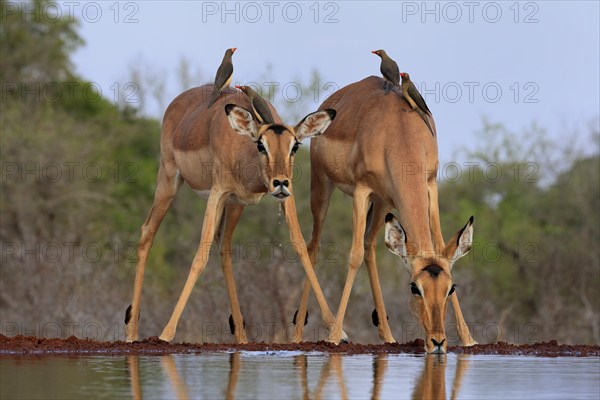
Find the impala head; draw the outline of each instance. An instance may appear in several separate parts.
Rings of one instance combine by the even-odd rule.
[[[386,216],[385,239],[386,245],[392,252],[400,257],[411,276],[410,291],[411,289],[410,307],[417,320],[420,321],[426,333],[425,348],[428,353],[445,353],[447,346],[444,325],[447,302],[456,290],[451,275],[451,271],[453,264],[470,250],[472,242],[473,230],[473,217],[471,217],[465,226],[455,234],[440,254],[422,254],[408,238],[404,230],[398,221],[391,213]]]
[[[304,139],[322,134],[334,118],[336,113],[334,109],[327,109],[309,114],[294,127],[281,124],[258,124],[254,119],[251,112],[241,107],[229,103],[225,108],[231,127],[241,135],[248,136],[256,145],[261,167],[262,178],[271,195],[280,200],[284,200],[292,194],[292,186],[293,162],[295,154],[299,146]]]

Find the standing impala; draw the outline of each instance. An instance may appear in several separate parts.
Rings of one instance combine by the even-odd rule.
[[[385,240],[388,247],[401,258],[411,277],[411,305],[415,315],[421,321],[426,333],[425,347],[427,352],[445,352],[447,344],[444,328],[445,311],[448,298],[452,302],[461,341],[466,345],[475,344],[461,313],[451,274],[452,264],[470,250],[472,238],[472,219],[445,246],[440,227],[436,179],[438,164],[438,155],[436,139],[419,117],[397,91],[386,97],[382,78],[370,77],[339,90],[322,104],[321,109],[336,106],[337,116],[325,135],[311,140],[311,208],[313,216],[313,233],[308,248],[313,266],[317,258],[321,233],[331,196],[336,187],[353,197],[353,237],[349,259],[349,269],[333,331],[329,339],[334,342],[340,341],[345,312],[356,273],[364,258],[367,265],[375,307],[373,322],[377,325],[380,338],[386,342],[394,342],[387,319],[376,266],[376,237],[383,224],[387,221]],[[306,302],[311,286],[306,282],[296,320],[295,342],[302,339],[306,310]],[[385,215],[393,209],[397,209],[402,226],[391,214]]]
[[[276,123],[260,125],[253,119],[250,102],[240,91],[228,89],[221,94],[225,107],[207,107],[214,85],[206,85],[187,91],[176,97],[166,110],[161,132],[161,156],[154,202],[141,231],[132,303],[126,311],[126,340],[130,342],[138,339],[138,324],[141,292],[146,260],[156,232],[181,184],[185,181],[198,195],[209,198],[202,227],[200,244],[193,261],[188,278],[170,319],[160,336],[163,341],[171,341],[175,336],[177,324],[194,285],[207,263],[213,238],[220,247],[221,260],[231,306],[233,325],[232,329],[236,342],[243,343],[247,341],[233,277],[231,254],[231,238],[245,205],[256,204],[267,192],[281,202],[290,233],[291,243],[298,254],[312,288],[315,292],[326,324],[332,327],[334,319],[317,281],[297,219],[295,202],[292,193],[292,175],[294,155],[298,145],[303,139],[321,134],[328,127],[336,113],[330,109],[308,114],[295,128],[283,124],[273,108]]]

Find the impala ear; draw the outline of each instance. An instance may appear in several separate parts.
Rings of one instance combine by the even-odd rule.
[[[409,258],[408,260],[407,237],[403,228],[393,214],[387,213],[385,220],[385,233],[384,237],[385,243],[389,250],[401,258],[405,267],[410,269]]]
[[[308,137],[316,136],[322,134],[328,127],[335,117],[336,111],[332,109],[326,109],[321,111],[317,111],[309,114],[298,123],[295,128],[296,137],[299,142]]]
[[[233,104],[227,104],[225,107],[225,113],[227,114],[229,122],[231,126],[238,134],[250,137],[254,141],[258,140],[257,133],[258,131],[256,123],[255,123],[251,112],[241,107],[237,106]]]
[[[450,264],[450,268],[452,268],[453,264],[460,258],[467,254],[471,248],[473,240],[473,228],[474,218],[472,215],[466,225],[453,236],[446,246],[443,252],[443,256],[449,260]]]

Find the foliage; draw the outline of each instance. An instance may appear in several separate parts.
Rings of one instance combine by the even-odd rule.
[[[69,58],[73,50],[83,43],[76,31],[77,22],[67,17],[53,15],[49,0],[35,0],[28,4],[4,0],[0,0],[0,20],[2,24],[0,31],[1,38],[0,67],[2,82],[17,82],[27,84],[38,82],[47,82],[65,80],[71,76],[72,70]]]

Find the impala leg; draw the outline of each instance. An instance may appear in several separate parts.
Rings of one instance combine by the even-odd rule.
[[[460,308],[459,301],[456,292],[451,296],[451,300],[452,306],[454,311],[457,324],[457,328],[460,340],[464,346],[470,346],[478,344],[472,337],[469,331],[469,329],[464,319],[462,312]]]
[[[335,343],[339,343],[341,338],[341,330],[349,298],[355,277],[364,257],[364,237],[366,225],[366,220],[369,204],[369,197],[370,193],[368,190],[357,187],[354,192],[353,207],[353,238],[349,260],[348,273],[337,314],[334,329],[331,333],[329,340]]]
[[[138,340],[138,323],[140,312],[140,304],[142,287],[145,269],[146,261],[156,233],[164,217],[169,209],[176,194],[182,183],[181,177],[176,173],[167,173],[165,165],[161,164],[158,174],[157,181],[157,186],[152,207],[141,229],[141,236],[138,248],[138,257],[132,302],[127,310],[125,319],[126,327],[126,342],[132,342]]]
[[[368,270],[372,293],[379,322],[377,326],[380,339],[388,343],[394,343],[395,341],[390,329],[384,304],[383,297],[377,270],[376,257],[377,234],[385,222],[385,215],[387,211],[386,207],[379,203],[373,203],[373,209],[368,230],[365,236],[365,260]]]
[[[237,343],[247,343],[247,339],[243,323],[243,317],[240,308],[233,273],[231,251],[231,241],[233,233],[244,209],[242,205],[235,205],[233,206],[227,206],[225,210],[224,224],[220,233],[221,240],[220,247],[220,251],[222,267],[226,282],[230,303],[234,325],[234,335]]]
[[[295,331],[293,341],[294,343],[298,343],[302,341],[304,333],[305,323],[307,316],[307,307],[308,297],[310,293],[311,284],[309,280],[305,278],[302,292],[300,304],[297,310],[295,318]],[[317,265],[312,262],[313,257],[309,257],[313,266]],[[309,255],[311,254],[309,250]]]
[[[324,323],[331,329],[336,327],[331,328],[335,321],[334,317],[329,307],[319,284],[308,254],[304,239],[298,223],[294,198],[295,197],[291,196],[282,203],[287,225],[289,229],[291,243],[297,253],[304,268],[312,289],[314,292],[321,311]]]
[[[329,182],[324,182],[322,177],[315,176],[316,172],[313,168],[311,171],[311,209],[313,217],[313,224],[312,237],[308,247],[309,258],[313,267],[316,267],[320,244],[320,239],[324,220],[326,216],[330,201],[331,196],[334,190],[334,186]],[[302,342],[306,317],[308,297],[310,293],[310,282],[305,278],[301,301],[296,316],[295,333],[293,342]]]
[[[435,174],[428,177],[428,192],[429,210],[430,230],[436,252],[441,252],[445,246],[440,223],[438,196],[438,192]]]
[[[175,335],[178,322],[181,315],[188,300],[194,285],[207,264],[210,249],[215,233],[215,225],[223,210],[223,206],[225,198],[224,194],[217,191],[212,191],[209,197],[203,223],[200,244],[192,263],[191,269],[184,287],[170,319],[159,338],[162,340],[170,342]]]

